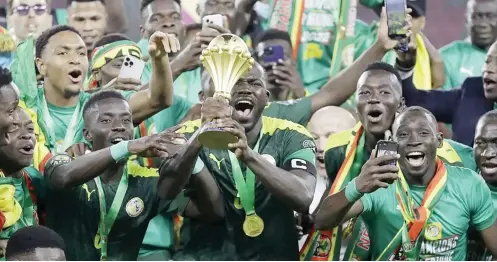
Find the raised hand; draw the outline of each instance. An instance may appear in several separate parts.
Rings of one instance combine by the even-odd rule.
[[[180,44],[178,39],[172,34],[168,34],[158,31],[150,37],[149,41],[148,50],[151,58],[161,58],[168,55],[170,53],[177,53],[180,49]]]
[[[383,48],[386,50],[390,50],[398,46],[400,40],[392,39],[388,36],[388,29],[387,16],[385,7],[383,7],[382,10],[380,18],[378,31],[377,36],[378,41],[382,44]],[[412,18],[410,14],[413,10],[409,8],[406,11],[406,25],[405,29],[407,29],[407,38],[410,38],[412,34],[411,27],[411,22]]]
[[[202,104],[201,111],[201,122],[202,124],[210,122],[214,119],[230,118],[232,113],[232,109],[226,100],[222,97],[210,97],[205,100]]]
[[[375,191],[380,188],[386,188],[395,181],[398,177],[398,167],[393,165],[385,164],[392,161],[396,161],[400,158],[398,154],[393,155],[386,155],[375,158],[373,157],[376,153],[374,149],[371,155],[372,157],[364,164],[359,175],[356,180],[356,186],[357,190],[361,193],[370,193]]]
[[[303,83],[297,70],[296,65],[289,59],[285,60],[280,60],[275,64],[272,67],[268,72],[268,80],[274,80],[275,83],[283,89],[288,89],[292,92],[294,100],[305,96],[305,91]]]
[[[167,129],[160,133],[144,137],[134,140],[130,141],[128,145],[128,149],[131,154],[136,155],[143,157],[158,157],[165,158],[176,151],[177,147],[183,144],[187,141],[183,134],[175,133],[181,126],[179,125],[174,127]]]

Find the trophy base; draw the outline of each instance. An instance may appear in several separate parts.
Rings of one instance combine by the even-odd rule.
[[[238,137],[219,128],[207,128],[201,132],[198,137],[198,140],[202,145],[212,149],[229,149],[227,144],[234,143],[238,142]]]

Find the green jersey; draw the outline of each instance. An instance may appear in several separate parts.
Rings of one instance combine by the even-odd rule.
[[[470,225],[474,226],[477,231],[483,231],[494,224],[496,217],[490,191],[481,176],[468,169],[445,164],[447,171],[447,178],[446,187],[441,198],[432,209],[431,215],[426,224],[420,249],[420,260],[430,260],[434,261],[449,260],[461,261],[466,259],[467,245],[467,233]],[[361,216],[368,229],[370,239],[374,239],[370,244],[370,249],[372,260],[376,260],[395,236],[404,223],[404,219],[400,211],[395,186],[390,186],[385,189],[379,189],[372,193],[364,195],[361,199],[364,208]],[[410,190],[416,206],[420,206],[427,187],[409,185]]]
[[[38,94],[36,102],[36,110],[38,118],[38,123],[46,139],[46,147],[52,152],[58,153],[63,152],[73,144],[78,143],[85,142],[82,132],[84,124],[83,113],[84,106],[91,96],[91,94],[81,91],[79,95],[79,101],[77,105],[73,107],[58,107],[47,102],[45,98],[44,88],[38,88]],[[132,91],[120,91],[126,99],[129,99],[134,92]]]
[[[60,154],[51,158],[45,167],[45,179],[47,186],[47,209],[46,224],[55,231],[64,239],[66,246],[66,256],[68,260],[100,260],[100,244],[98,232],[100,220],[100,212],[99,195],[95,179],[66,190],[59,190],[50,186],[51,176],[58,165],[68,164],[72,160],[68,155]],[[158,174],[157,169],[150,169],[140,166],[132,161],[127,161],[128,177],[128,186],[120,209],[108,237],[108,259],[124,261],[136,260],[146,230],[149,222],[158,212],[160,202],[157,194]],[[105,197],[106,208],[109,210],[120,182],[116,181],[107,184],[102,182],[102,187]]]
[[[456,41],[440,49],[444,64],[446,79],[443,88],[448,89],[456,88],[462,85],[462,84],[467,77],[477,76],[481,76],[483,65],[486,59],[486,51],[475,46],[468,41]]]
[[[342,164],[345,160],[346,149],[350,139],[352,130],[347,130],[332,135],[328,140],[325,152],[325,166],[329,181],[334,181]],[[472,149],[469,147],[451,140],[445,139],[442,148],[438,149],[437,154],[444,162],[455,166],[459,166],[468,168],[472,170],[476,170],[476,166],[473,155]],[[370,240],[367,229],[363,223],[361,216],[357,221],[351,236],[350,243],[345,254],[344,260],[359,260],[363,261],[371,259],[370,248]],[[370,152],[363,152],[363,159],[359,159],[361,166],[370,158]],[[329,188],[324,192],[327,194]],[[331,182],[327,187],[331,187]],[[353,176],[360,175],[358,173]]]
[[[481,234],[472,227],[469,232],[468,241],[468,251],[466,259],[468,261],[492,261],[492,254],[487,250],[484,242],[481,238]],[[497,213],[497,187],[487,184],[489,188],[491,193],[491,197],[493,202],[494,212]]]
[[[308,96],[296,100],[292,100],[275,102],[270,102],[266,107],[263,112],[264,116],[272,117],[286,120],[305,126],[306,126],[310,119],[311,115],[312,98]]]
[[[181,235],[182,248],[175,256],[175,260],[298,260],[298,241],[293,210],[271,194],[257,178],[255,185],[255,211],[264,221],[264,230],[260,236],[253,238],[246,236],[242,229],[245,213],[243,209],[238,209],[234,203],[237,196],[237,191],[232,173],[232,164],[227,150],[215,150],[204,147],[200,152],[199,156],[218,184],[224,199],[226,210],[226,220],[218,223],[205,223],[185,217]],[[300,165],[303,169],[315,174],[315,145],[312,137],[303,126],[285,120],[262,116],[262,130],[259,139],[259,154],[278,167],[288,170],[292,169],[291,164],[297,161],[304,164]],[[200,127],[200,120],[187,122],[179,132],[191,136]],[[245,172],[247,167],[244,163],[240,163],[241,169]]]
[[[42,176],[36,168],[28,167],[28,168],[23,169],[21,178],[4,177],[0,177],[0,188],[2,193],[0,201],[0,210],[5,220],[0,233],[0,239],[8,239],[18,230],[24,227],[36,225],[38,224],[37,204],[38,195],[36,190],[40,188],[40,180],[42,180]],[[12,191],[12,195],[8,194]]]

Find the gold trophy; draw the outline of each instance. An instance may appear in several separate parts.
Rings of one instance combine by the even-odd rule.
[[[240,77],[253,68],[254,60],[251,56],[247,46],[241,38],[232,34],[222,34],[212,40],[207,48],[203,50],[200,59],[205,69],[206,69],[213,81],[215,89],[214,97],[221,97],[227,100],[228,104],[231,99],[231,90]],[[218,128],[210,127],[208,123],[198,136],[199,142],[206,147],[214,149],[228,149],[228,144],[237,142],[238,138],[230,133]]]

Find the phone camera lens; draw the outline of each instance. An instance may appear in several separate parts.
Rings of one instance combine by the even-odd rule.
[[[133,66],[133,62],[130,62],[130,66]]]
[[[128,57],[127,56],[126,61],[130,61],[130,58]]]
[[[128,62],[125,62],[124,65],[127,66],[128,66]]]

